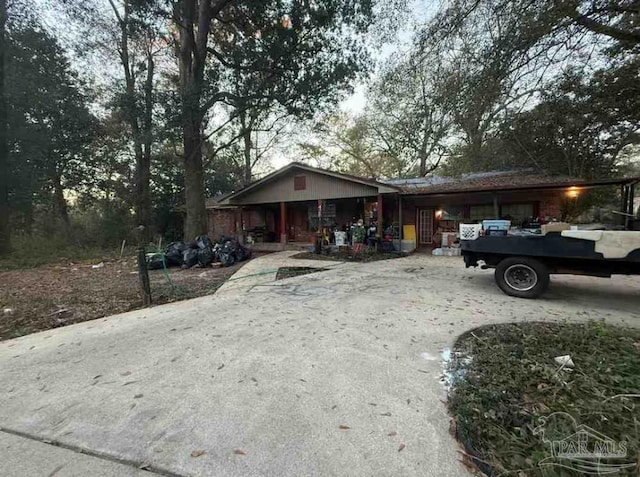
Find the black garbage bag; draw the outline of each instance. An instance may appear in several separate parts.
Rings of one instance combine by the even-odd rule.
[[[230,266],[234,264],[236,262],[236,258],[234,253],[228,251],[222,250],[218,252],[218,258],[221,264],[226,267],[226,266]]]
[[[199,250],[197,256],[199,266],[204,267],[208,266],[214,261],[215,255],[214,251],[211,247],[207,247]]]
[[[239,244],[236,244],[235,254],[237,262],[238,261],[243,261],[249,259],[251,255],[251,251],[243,246]]]
[[[198,249],[189,248],[183,252],[183,261],[182,268],[190,268],[198,264]]]
[[[173,242],[166,246],[165,252],[165,256],[167,261],[167,265],[169,266],[173,265],[177,266],[181,266],[183,263],[183,252],[190,247],[184,242]]]
[[[195,241],[199,249],[213,248],[213,244],[209,237],[205,235],[201,235],[201,236],[196,237]]]
[[[166,259],[165,255],[160,253],[156,253],[152,258],[147,259],[147,269],[152,270],[161,269],[165,267],[164,262]]]

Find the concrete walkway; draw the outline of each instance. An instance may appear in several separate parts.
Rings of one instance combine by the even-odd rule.
[[[344,262],[319,260],[297,259],[292,257],[302,252],[299,251],[282,251],[261,256],[249,261],[218,289],[217,294],[222,295],[240,294],[245,293],[257,285],[263,285],[275,282],[278,269],[282,267],[304,267],[324,269],[330,269],[340,267],[348,264]]]
[[[490,271],[465,270],[460,259],[414,255],[408,258],[365,264],[350,264],[323,272],[253,286],[244,293],[223,293],[79,324],[0,343],[0,428],[0,476],[138,475],[140,465],[161,476],[383,476],[460,477],[468,474],[459,461],[458,445],[449,434],[440,356],[459,334],[478,325],[519,320],[598,319],[635,325],[640,323],[640,279],[619,276],[610,280],[585,277],[554,278],[550,293],[539,301],[526,301],[504,296],[495,285]]]

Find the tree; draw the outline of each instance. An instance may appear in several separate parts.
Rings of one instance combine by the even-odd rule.
[[[31,232],[34,205],[46,205],[64,225],[68,223],[67,205],[63,190],[74,186],[85,171],[84,167],[95,122],[94,118],[89,111],[81,83],[71,69],[65,53],[53,37],[35,25],[14,25],[9,34],[9,60],[7,64],[6,77],[8,108],[9,165],[11,173],[9,192],[13,215],[22,217],[22,231]]]
[[[610,176],[617,171],[621,152],[626,146],[640,143],[640,88],[638,81],[640,74],[640,64],[637,60],[617,70],[605,70],[597,72],[592,79],[585,81],[579,72],[571,71],[545,92],[540,103],[534,108],[515,117],[513,123],[502,135],[512,154],[521,156],[524,162],[555,174],[584,178],[596,178]]]
[[[302,88],[312,87],[328,76],[335,79],[324,91],[325,100],[332,101],[363,67],[366,56],[358,35],[366,30],[373,17],[370,2],[361,0],[336,0],[314,4],[303,2],[274,2],[248,1],[240,4],[228,1],[180,0],[173,2],[172,16],[177,32],[177,53],[179,69],[179,89],[181,101],[185,182],[186,217],[185,236],[191,237],[204,232],[206,228],[204,200],[204,180],[202,155],[203,135],[203,123],[208,112],[216,105],[237,103],[238,95],[226,88],[235,71],[252,71],[264,78],[259,84],[291,84],[281,81],[287,78],[303,78]],[[304,96],[301,90],[289,91],[252,88],[244,99],[249,101],[274,100],[285,106],[289,112],[294,113],[304,110]]]
[[[118,54],[124,75],[125,87],[121,103],[126,120],[131,130],[134,147],[136,167],[134,200],[136,212],[136,222],[144,227],[143,236],[150,239],[151,221],[151,207],[150,182],[152,146],[154,141],[153,112],[155,105],[155,58],[164,47],[163,42],[153,19],[147,18],[148,14],[138,0],[123,0],[121,5],[117,6],[114,0],[108,0],[120,31],[120,39],[117,44]],[[130,52],[132,42],[136,51]]]
[[[438,54],[425,55],[407,54],[386,69],[369,93],[371,105],[367,115],[370,119],[371,127],[383,150],[397,161],[405,161],[408,167],[413,168],[417,165],[417,174],[424,176],[435,170],[448,152],[447,137],[450,131],[453,117],[453,109],[450,101],[451,93],[445,89],[448,85],[442,82],[443,69]]]
[[[159,57],[167,53],[167,40],[162,25],[156,15],[156,4],[151,0],[109,0],[105,8],[100,4],[78,0],[64,0],[65,11],[80,27],[79,40],[88,50],[112,61],[117,58],[120,71],[119,78],[110,81],[114,99],[108,107],[121,109],[123,119],[128,126],[134,155],[135,166],[133,203],[137,224],[143,226],[143,236],[150,239],[152,228],[152,208],[150,190],[152,153],[157,137],[154,113],[158,104],[158,84],[156,63]]]
[[[571,69],[555,81],[548,84],[537,105],[530,109],[511,116],[508,121],[501,125],[499,132],[487,145],[481,157],[473,160],[462,158],[455,166],[457,172],[513,168],[531,168],[556,175],[593,179],[610,176],[620,172],[625,165],[623,159],[626,150],[633,150],[640,142],[640,88],[638,80],[640,76],[640,62],[637,58],[617,66],[613,64],[609,67],[598,71],[590,78],[585,79],[581,69]]]
[[[379,140],[378,132],[373,129],[370,118],[364,115],[352,118],[345,114],[325,117],[313,126],[312,131],[315,136],[315,142],[308,141],[299,144],[303,159],[311,161],[316,165],[346,173],[376,179],[403,176],[407,175],[413,168],[400,155],[390,155],[387,146]]]
[[[7,104],[5,82],[6,47],[7,0],[0,0],[0,255],[8,253],[11,249],[10,240],[9,215],[9,176],[10,170],[8,156],[7,119]]]

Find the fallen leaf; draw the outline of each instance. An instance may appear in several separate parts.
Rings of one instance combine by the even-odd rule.
[[[406,447],[404,443],[402,443],[399,448],[398,451],[399,452],[400,452]]]
[[[207,452],[203,450],[194,450],[196,451],[192,451],[190,455],[195,458],[203,455]]]
[[[344,425],[339,425],[338,428],[342,430],[347,430],[352,429],[348,426]]]
[[[237,455],[246,455],[246,454],[243,450],[237,449],[238,450],[234,450],[234,454]]]
[[[143,397],[143,394],[136,394],[134,397],[134,399],[138,399]]]
[[[397,435],[397,432],[395,431],[391,431],[393,432],[388,433],[388,436],[392,437]]]
[[[129,371],[125,371],[127,372],[121,373],[121,376],[125,377],[130,375],[133,374]]]

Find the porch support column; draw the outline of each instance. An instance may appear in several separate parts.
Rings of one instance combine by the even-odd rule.
[[[286,226],[286,202],[280,202],[280,230],[281,232],[280,241],[283,245],[287,243],[287,235],[288,237]]]
[[[241,245],[244,245],[245,226],[244,219],[245,221],[244,213],[244,209],[241,205],[239,208],[239,224],[240,226],[236,238]]]
[[[401,251],[401,242],[403,238],[403,221],[402,212],[403,206],[402,201],[402,197],[399,193],[398,196],[399,217],[399,231],[400,249]]]
[[[499,207],[499,198],[497,193],[493,195],[493,207],[494,217],[495,219],[499,219],[500,214]]]
[[[381,238],[383,234],[383,213],[382,194],[379,193],[377,197],[377,214],[378,218],[377,223],[377,235]]]

